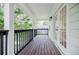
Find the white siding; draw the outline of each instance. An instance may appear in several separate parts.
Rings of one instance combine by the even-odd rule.
[[[69,31],[69,42],[68,40],[69,44],[68,42],[69,46],[68,44],[68,49],[70,52],[70,54],[79,54],[79,50],[78,52],[79,48],[79,43],[78,45],[79,41],[79,4],[69,4],[69,28],[70,26]]]
[[[69,4],[66,4],[68,9],[67,10],[67,17],[68,15],[67,20],[67,37],[66,41],[67,43],[67,47],[65,48],[58,42],[60,41],[59,38],[60,34],[58,32],[57,37],[57,41],[54,42],[55,44],[60,50],[61,51],[65,54],[71,54],[69,55],[75,54],[79,54],[79,43],[78,45],[79,41],[79,4],[73,3]],[[58,13],[63,6],[64,4],[63,5],[61,4],[60,6],[56,8],[55,6],[55,8],[59,10],[56,10],[56,13]],[[60,24],[59,18],[57,20],[56,25],[60,26],[60,25],[59,22]],[[53,27],[51,31],[52,33],[52,30],[56,27]],[[52,15],[55,15],[55,11],[54,13]],[[54,22],[53,24],[50,25],[56,24],[55,23]],[[54,34],[53,38],[55,36]],[[52,38],[51,38],[52,40],[54,39]],[[56,14],[59,15],[61,14]],[[53,20],[55,20],[54,18]],[[53,8],[54,8],[54,7],[53,6]],[[53,12],[53,11],[52,10],[52,12]],[[53,16],[53,17],[54,17],[55,16]],[[55,39],[56,39],[56,38],[55,37]]]

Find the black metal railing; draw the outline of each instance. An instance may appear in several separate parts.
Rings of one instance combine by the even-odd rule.
[[[26,30],[14,30],[14,53],[17,54],[30,42],[33,38],[33,30],[34,32],[34,36],[38,35],[38,32],[37,34],[38,30],[42,31],[43,30],[45,31],[46,30],[47,32],[45,35],[49,35],[48,34],[48,29],[28,29]],[[8,30],[0,30],[0,55],[6,54],[7,56],[7,52],[8,50],[7,49],[8,45],[7,47],[8,39]]]
[[[16,54],[20,53],[21,50],[33,39],[33,29],[29,29],[27,30],[15,30],[14,39],[14,53]]]
[[[8,35],[8,30],[0,30],[0,55],[6,54],[7,56],[7,47]]]
[[[37,29],[33,29],[34,31],[34,37],[38,36],[37,35]]]
[[[44,28],[46,29],[42,28],[40,29],[34,29],[34,37],[37,35],[48,35],[48,29]]]

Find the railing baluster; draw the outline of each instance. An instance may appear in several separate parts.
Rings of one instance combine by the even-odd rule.
[[[17,43],[18,44],[16,44],[13,46],[18,45],[15,47],[18,47],[13,50],[17,53],[14,54],[18,54],[30,41],[31,39],[32,41],[33,35],[33,29],[29,29],[31,30],[15,30],[15,34],[14,38],[15,36],[14,40],[15,42],[15,38]],[[16,52],[16,50],[17,50],[17,51]]]
[[[22,44],[21,39],[21,31],[20,34],[20,50],[21,48],[21,42]]]
[[[1,33],[0,35],[0,55],[1,53]]]
[[[20,31],[19,33],[19,51],[21,48],[21,42],[20,35]]]
[[[23,31],[23,39],[24,43],[23,43],[25,46],[25,33]]]
[[[25,44],[26,37],[25,32],[24,33],[24,46]]]
[[[27,32],[25,32],[26,40],[25,38],[25,43],[27,43]]]
[[[17,53],[18,51],[18,33],[16,33],[16,37],[17,47]]]
[[[20,40],[19,39],[19,32],[18,35],[18,51],[20,50],[19,47],[20,49],[19,44]]]
[[[22,33],[22,48],[23,46],[23,31]]]

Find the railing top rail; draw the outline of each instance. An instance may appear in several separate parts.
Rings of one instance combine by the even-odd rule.
[[[34,29],[23,29],[21,30],[14,30],[15,32],[19,32],[28,31],[32,31]]]
[[[34,29],[37,30],[49,30],[46,28],[36,28],[38,29]]]
[[[1,34],[6,35],[7,34],[9,30],[0,30],[0,34],[3,33]]]
[[[23,31],[34,30],[32,29],[21,29],[19,30],[20,29],[14,31]]]
[[[0,34],[2,32],[8,32],[10,30],[0,30]]]

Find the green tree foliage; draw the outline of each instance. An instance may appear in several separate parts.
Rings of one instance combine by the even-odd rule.
[[[14,12],[15,14],[15,18],[14,23],[15,29],[28,29],[32,28],[32,22],[30,20],[29,16],[27,16],[23,13],[21,9],[17,8],[16,7]]]
[[[18,8],[16,8],[14,12],[15,14],[15,18],[20,15],[24,13]]]
[[[4,27],[4,14],[2,8],[0,6],[0,29],[3,29]]]

